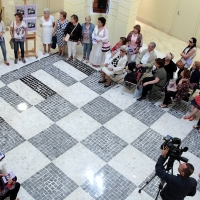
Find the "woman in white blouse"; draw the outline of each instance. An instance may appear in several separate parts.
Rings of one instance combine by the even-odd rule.
[[[101,72],[102,76],[102,79],[98,82],[101,83],[105,82],[107,83],[103,86],[106,87],[107,87],[111,85],[111,81],[110,76],[114,74],[122,74],[125,67],[128,59],[126,53],[127,55],[128,47],[125,45],[124,45],[120,47],[120,51],[115,54],[105,65],[105,67],[103,67]]]
[[[104,61],[105,57],[105,52],[102,52],[102,48],[103,42],[108,42],[108,30],[105,26],[106,22],[106,19],[103,17],[99,17],[98,20],[98,24],[95,28],[92,35],[92,40],[93,44],[91,53],[90,54],[89,62],[95,67],[99,67],[102,62]]]
[[[48,51],[49,55],[51,55],[51,51],[50,51],[52,40],[53,33],[53,29],[55,25],[55,21],[53,16],[50,15],[50,10],[47,8],[45,8],[44,11],[44,15],[45,16],[41,17],[40,23],[40,27],[42,28],[41,40],[43,44],[44,50],[43,54],[45,55],[47,52],[46,45],[48,45]]]

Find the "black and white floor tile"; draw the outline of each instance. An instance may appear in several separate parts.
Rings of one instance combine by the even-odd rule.
[[[98,83],[101,77],[99,72],[78,60],[76,62],[70,61],[66,62],[59,54],[55,54],[4,75],[0,79],[0,131],[1,135],[0,146],[0,151],[4,152],[6,156],[1,164],[6,163],[7,171],[13,171],[18,177],[18,181],[22,184],[19,194],[20,200],[148,200],[155,199],[160,179],[156,177],[140,194],[138,190],[153,176],[156,162],[160,153],[160,147],[163,142],[163,136],[170,135],[181,138],[183,147],[188,146],[189,150],[182,155],[194,164],[195,170],[193,177],[197,179],[200,172],[200,134],[191,127],[198,122],[195,120],[190,122],[182,118],[187,110],[184,102],[173,105],[167,109],[162,109],[157,105],[162,103],[162,92],[149,99],[139,102],[133,97],[133,89],[129,90],[120,83],[107,88],[102,84]],[[200,182],[198,181],[197,194],[191,199],[200,200]],[[174,173],[177,173],[178,162],[174,163]]]

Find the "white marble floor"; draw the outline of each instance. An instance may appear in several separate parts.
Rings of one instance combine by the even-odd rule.
[[[138,190],[154,172],[155,164],[160,152],[160,146],[163,142],[162,138],[169,134],[182,140],[182,146],[189,146],[189,151],[182,154],[195,166],[195,173],[191,176],[198,180],[198,189],[195,196],[186,199],[200,200],[200,182],[198,178],[200,166],[200,134],[191,127],[198,122],[196,120],[189,122],[182,118],[185,113],[185,103],[183,102],[178,106],[173,104],[167,111],[156,106],[162,101],[162,95],[154,96],[154,100],[137,102],[133,95],[133,90],[128,90],[121,83],[104,89],[103,84],[97,83],[101,75],[96,70],[78,61],[74,63],[67,62],[57,54],[44,58],[40,55],[39,62],[34,62],[36,58],[31,58],[25,67],[21,65],[13,66],[13,52],[8,49],[8,55],[11,63],[11,67],[0,65],[0,131],[1,135],[0,146],[0,151],[4,152],[6,157],[0,164],[6,163],[7,171],[14,171],[22,185],[18,196],[22,200],[92,200],[96,199],[109,200],[150,200],[155,198],[158,182],[158,177],[139,195]],[[188,44],[139,22],[142,26],[142,31],[144,38],[144,46],[154,40],[157,44],[156,51],[159,57],[163,57],[169,51],[174,53],[177,61],[180,51]],[[38,38],[37,49],[42,52],[42,47]],[[174,165],[174,173],[177,173],[178,161]],[[7,33],[6,40],[10,38]],[[199,58],[199,53],[196,58]]]

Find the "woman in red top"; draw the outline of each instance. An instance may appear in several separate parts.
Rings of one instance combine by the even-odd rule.
[[[133,27],[133,31],[130,32],[127,37],[127,41],[129,49],[128,58],[128,63],[133,62],[135,61],[136,57],[139,52],[139,51],[142,46],[142,34],[140,33],[141,29],[140,25],[136,25]]]
[[[127,41],[125,37],[120,37],[120,39],[118,43],[117,42],[113,48],[112,48],[110,53],[106,55],[105,61],[104,64],[107,64],[110,59],[118,52],[120,51],[120,47],[124,45],[126,45]]]
[[[184,119],[189,119],[189,121],[192,121],[195,117],[196,119],[196,114],[200,109],[200,94],[196,96],[191,102],[191,112],[187,115],[184,116]]]

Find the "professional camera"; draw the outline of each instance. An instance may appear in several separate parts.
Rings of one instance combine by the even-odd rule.
[[[176,160],[186,162],[187,164],[188,160],[188,159],[184,157],[181,156],[184,151],[185,153],[188,149],[188,147],[180,148],[181,143],[181,139],[179,138],[174,137],[176,138],[171,137],[173,136],[167,135],[168,136],[163,138],[165,141],[161,146],[160,148],[162,149],[168,147],[169,149],[169,151],[165,159],[165,162],[168,158],[167,168],[166,166],[166,171],[170,171],[168,170],[172,169],[174,161]]]

